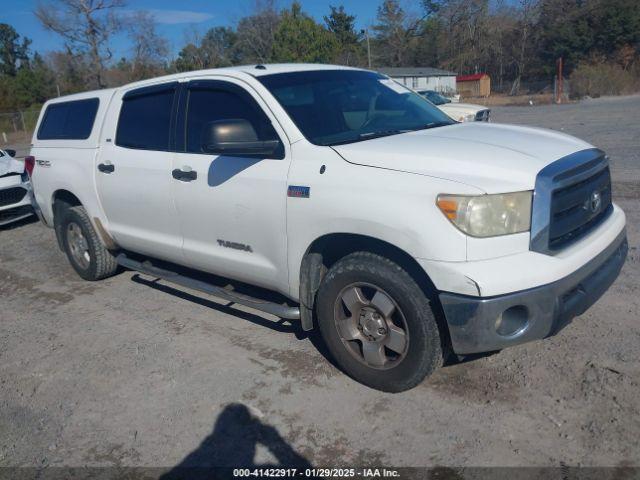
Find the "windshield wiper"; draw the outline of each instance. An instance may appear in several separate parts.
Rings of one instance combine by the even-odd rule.
[[[414,128],[409,131],[416,131],[445,126],[452,125],[453,123],[454,122],[448,123],[450,122],[430,122],[432,123],[425,124],[415,128]]]
[[[359,134],[358,138],[362,140],[377,138],[398,134],[405,133],[412,131],[409,129],[391,129],[387,130],[372,132],[363,133]]]
[[[355,143],[367,140],[398,134],[405,133],[413,131],[409,129],[394,129],[392,130],[388,130],[372,132],[363,133],[359,134],[356,138],[352,138],[340,141],[325,144],[331,146],[338,146],[353,143]]]

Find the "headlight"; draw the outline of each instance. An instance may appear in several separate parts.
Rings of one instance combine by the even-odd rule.
[[[532,191],[476,196],[463,196],[440,194],[437,199],[437,205],[447,218],[459,229],[470,236],[479,237],[490,237],[524,232],[530,230],[532,197]]]
[[[475,114],[470,114],[468,115],[460,116],[458,120],[460,122],[471,122],[475,121]]]

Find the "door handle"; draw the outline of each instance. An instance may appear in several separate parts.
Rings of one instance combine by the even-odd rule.
[[[109,163],[109,164],[100,163],[98,166],[98,170],[103,173],[110,173],[114,172],[115,168],[115,166],[114,165]]]
[[[197,172],[192,170],[173,169],[172,174],[173,178],[182,181],[189,182],[197,179]]]

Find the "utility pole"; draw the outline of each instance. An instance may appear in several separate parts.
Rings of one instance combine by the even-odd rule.
[[[362,29],[360,34],[364,34],[366,39],[367,47],[368,67],[371,68],[372,66],[371,56],[370,41],[368,29]]]
[[[557,82],[556,103],[558,104],[562,103],[563,87],[563,59],[561,56],[558,60],[558,73]]]

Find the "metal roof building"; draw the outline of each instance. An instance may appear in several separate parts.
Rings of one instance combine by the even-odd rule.
[[[428,67],[389,67],[387,68],[379,68],[378,71],[415,90],[434,90],[440,92],[455,93],[456,89],[456,73],[440,69]]]

